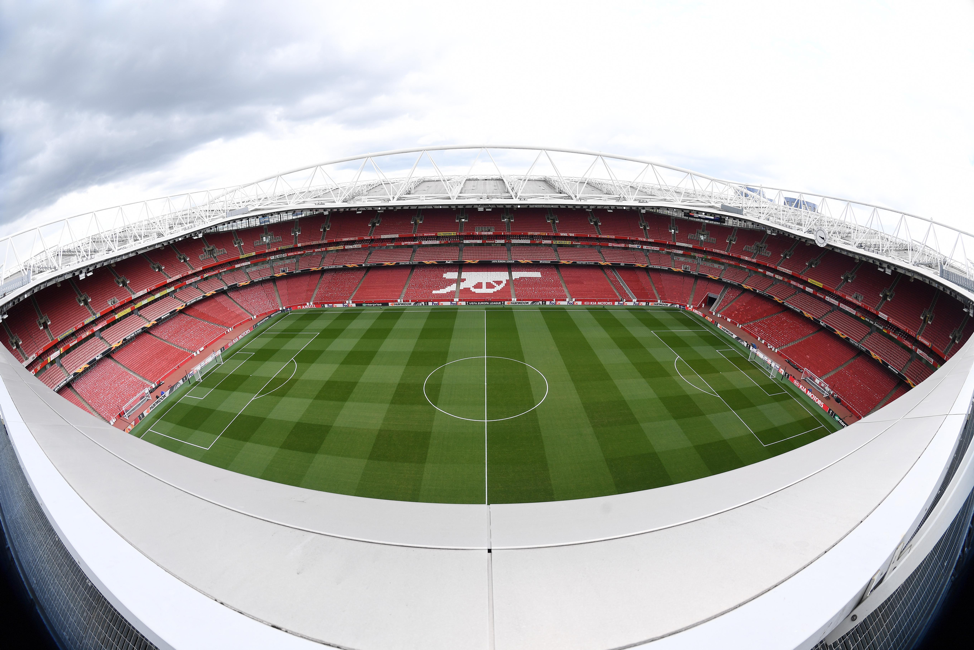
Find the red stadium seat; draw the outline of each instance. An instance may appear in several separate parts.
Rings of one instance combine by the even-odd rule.
[[[722,315],[734,322],[744,324],[784,311],[781,305],[774,301],[758,294],[746,292],[722,311]]]
[[[184,309],[183,313],[229,329],[251,319],[250,315],[246,313],[233,301],[224,294],[220,294],[198,302]]]
[[[599,230],[603,236],[622,237],[636,239],[645,239],[645,234],[640,225],[640,216],[638,212],[633,210],[594,210],[594,214],[600,223]]]
[[[321,272],[312,272],[277,279],[276,282],[281,301],[284,307],[304,306],[310,304],[321,276]]]
[[[781,349],[779,353],[793,361],[802,368],[806,368],[822,379],[827,374],[843,365],[859,353],[853,346],[830,333],[823,330],[794,344]]]
[[[83,399],[107,421],[113,421],[129,401],[150,387],[150,385],[137,377],[109,357],[106,357],[97,362],[95,366],[80,377],[74,380],[71,385]]]
[[[557,253],[561,261],[588,262],[604,262],[604,258],[601,255],[598,248],[594,246],[558,246]]]
[[[78,296],[74,289],[68,281],[64,281],[58,286],[49,287],[34,296],[42,314],[46,315],[50,320],[48,328],[55,338],[60,338],[84,324],[86,320],[93,319],[93,315],[88,308],[78,302]]]
[[[379,237],[387,235],[408,235],[413,233],[414,227],[413,220],[417,213],[415,209],[408,209],[404,210],[387,210],[379,213],[380,223],[373,229],[372,237]]]
[[[821,329],[819,326],[810,320],[789,310],[782,312],[754,322],[743,325],[742,328],[775,348],[780,348],[812,334]]]
[[[587,236],[597,236],[597,232],[595,226],[589,222],[589,212],[584,210],[556,209],[551,211],[557,219],[556,226],[558,234],[565,234]]]
[[[248,286],[231,290],[226,294],[253,316],[258,317],[275,312],[281,309],[273,281]]]
[[[511,292],[507,265],[499,264],[474,264],[460,266],[460,280],[459,301],[497,301],[502,302],[511,300]]]
[[[691,298],[691,294],[695,277],[688,274],[651,270],[649,273],[661,301],[668,304],[689,305]]]
[[[553,234],[551,223],[547,221],[548,212],[547,209],[535,208],[527,208],[525,209],[516,209],[511,211],[511,216],[510,231],[513,233],[534,233]]]
[[[371,228],[370,221],[374,214],[370,212],[360,213],[346,212],[344,213],[334,213],[330,216],[329,225],[326,235],[327,241],[338,241],[368,237]]]
[[[101,337],[110,345],[114,345],[146,326],[149,322],[137,315],[133,314],[127,316],[108,327],[101,330]]]
[[[414,255],[413,260],[415,262],[452,261],[459,261],[459,246],[418,246]]]
[[[540,301],[563,300],[567,299],[563,286],[556,267],[545,265],[512,265],[511,270],[513,278],[513,283],[516,299],[520,301]]]
[[[171,345],[148,333],[142,333],[137,336],[129,343],[112,354],[113,359],[153,385],[158,383],[192,356],[191,353]]]
[[[356,302],[397,302],[401,296],[410,272],[409,267],[372,267],[367,273],[359,288],[351,298]]]
[[[315,294],[313,302],[317,304],[339,304],[349,300],[365,274],[365,269],[356,268],[324,272]]]
[[[851,363],[830,376],[826,380],[832,390],[841,397],[845,405],[862,417],[867,415],[883,402],[897,386],[899,382],[895,376],[872,359],[866,356],[860,356]]]
[[[448,209],[423,209],[421,212],[422,218],[422,222],[417,225],[416,232],[417,235],[423,234],[430,235],[446,232],[454,233],[459,232],[459,225],[456,212]]]
[[[836,310],[823,317],[824,322],[855,341],[861,341],[870,331],[870,327],[861,320],[850,315],[840,310]]]
[[[454,300],[456,293],[455,289],[457,282],[456,275],[459,271],[459,267],[452,265],[434,265],[432,266],[419,266],[415,267],[408,284],[404,299],[408,302],[448,302]]]
[[[897,343],[880,332],[874,332],[868,336],[862,341],[862,345],[871,352],[896,369],[902,371],[909,359],[911,353]]]
[[[380,248],[373,248],[367,260],[369,264],[378,263],[405,263],[409,262],[412,256],[413,250],[412,246],[398,246],[400,247]]]
[[[176,314],[171,318],[151,328],[150,332],[157,337],[186,350],[193,352],[198,352],[225,334],[227,330],[225,327],[207,322],[182,314]]]
[[[643,269],[635,269],[619,268],[617,271],[625,284],[638,301],[653,302],[659,300],[656,292],[652,285],[647,271]]]
[[[612,287],[602,268],[598,267],[585,267],[563,266],[560,270],[571,299],[580,300],[615,302],[622,299]]]
[[[109,347],[102,339],[96,336],[93,336],[81,344],[76,346],[60,359],[63,366],[68,372],[73,374],[83,367],[91,362],[95,357],[104,353]]]

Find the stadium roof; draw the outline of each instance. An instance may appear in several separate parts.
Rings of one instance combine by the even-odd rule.
[[[966,250],[974,247],[974,234],[931,219],[857,201],[742,182],[727,181],[642,159],[588,151],[510,146],[465,145],[391,151],[344,158],[287,172],[236,187],[187,193],[117,206],[60,220],[0,239],[0,294],[7,295],[31,281],[59,275],[220,224],[276,213],[287,219],[320,210],[466,204],[510,206],[601,205],[606,207],[665,208],[718,215],[811,238],[822,229],[829,243],[954,283],[970,290],[974,285],[974,260]]]

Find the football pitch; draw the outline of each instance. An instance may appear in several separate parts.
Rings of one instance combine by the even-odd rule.
[[[275,318],[223,353],[223,361],[196,384],[183,384],[132,431],[134,436],[199,461],[262,479],[336,493],[386,499],[452,503],[508,503],[559,500],[611,495],[683,482],[738,468],[791,450],[835,432],[839,425],[787,382],[773,380],[748,360],[746,349],[694,314],[669,308],[470,306],[466,307],[355,308],[300,310]]]

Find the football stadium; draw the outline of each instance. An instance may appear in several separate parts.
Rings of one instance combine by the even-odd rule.
[[[641,159],[593,152],[516,147],[461,146],[378,153],[323,163],[240,186],[147,200],[66,219],[3,239],[0,376],[0,519],[17,572],[58,645],[89,648],[703,648],[909,648],[920,639],[971,551],[974,498],[972,439],[974,296],[974,235],[932,219],[850,200],[715,178]]]

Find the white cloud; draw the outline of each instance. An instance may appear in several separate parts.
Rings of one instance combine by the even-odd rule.
[[[19,16],[2,21],[20,32],[15,45],[0,50],[0,76],[17,69],[14,81],[0,82],[6,100],[0,101],[6,222],[37,223],[134,199],[245,182],[293,168],[368,151],[469,142],[536,144],[600,150],[648,158],[718,176],[873,202],[965,226],[974,216],[960,193],[974,182],[974,126],[969,116],[974,100],[974,5],[961,1],[932,3],[826,2],[794,6],[771,2],[489,3],[377,3],[240,5],[170,6],[150,16],[113,4],[85,20],[93,36],[73,27],[74,14],[53,25]]]

